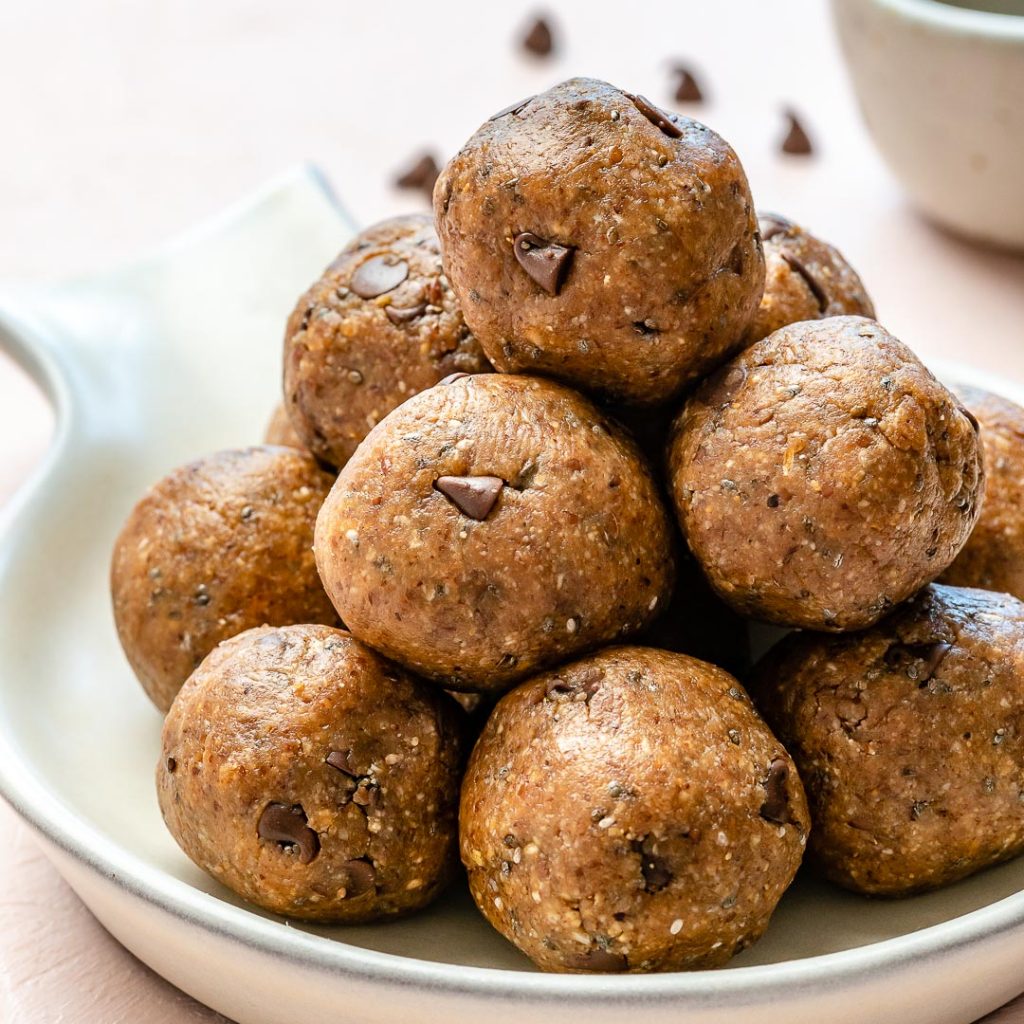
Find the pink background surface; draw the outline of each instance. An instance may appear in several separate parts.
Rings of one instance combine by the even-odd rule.
[[[391,188],[392,173],[426,145],[446,157],[493,111],[572,74],[595,74],[670,105],[670,61],[682,59],[700,74],[709,102],[688,110],[729,138],[744,160],[758,204],[799,219],[845,250],[868,284],[883,323],[923,355],[962,359],[1024,383],[1024,258],[970,248],[919,219],[908,206],[864,134],[821,0],[707,2],[676,0],[628,5],[582,0],[554,4],[561,45],[556,56],[543,62],[521,55],[514,46],[531,9],[469,0],[357,5],[315,0],[288,6],[269,0],[154,0],[150,2],[49,0],[5,7],[0,34],[0,116],[6,152],[0,168],[0,280],[51,279],[103,269],[214,213],[290,164],[308,158],[323,168],[358,221],[366,223],[421,203]],[[0,1021],[196,1022],[222,1019],[169,987],[114,943],[63,884],[8,808],[0,807]],[[0,504],[42,456],[52,426],[46,406],[21,373],[0,354]],[[810,160],[776,153],[785,103],[798,107],[818,148]],[[1024,1001],[988,1020],[1024,1022]]]

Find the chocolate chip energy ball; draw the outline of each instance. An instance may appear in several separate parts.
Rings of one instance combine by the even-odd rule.
[[[792,633],[764,660],[754,692],[766,716],[795,760],[807,790],[812,816],[811,853],[832,880],[857,892],[897,897],[949,883],[1024,850],[1024,621],[1024,604],[1013,597],[977,590],[932,585],[868,632],[838,637]]]
[[[160,807],[170,832],[192,861],[250,902],[279,914],[316,921],[359,922],[406,913],[430,903],[451,875],[455,854],[460,763],[460,713],[449,698],[427,687],[340,630],[313,625],[253,629],[222,643],[204,660],[177,697],[165,722],[157,779]]]
[[[657,109],[647,100],[597,80],[577,78],[503,111],[484,123],[446,168],[435,186],[434,205],[447,270],[468,322],[495,367],[506,372],[537,372],[630,403],[649,404],[666,401],[738,348],[758,306],[764,282],[764,264],[751,196],[740,161],[726,142],[699,122]]]
[[[110,575],[114,614],[121,645],[143,688],[158,708],[165,712],[187,677],[219,642],[256,625],[304,622],[337,623],[337,616],[319,580],[312,552],[315,517],[334,480],[309,454],[282,447],[263,446],[221,452],[177,469],[154,486],[132,510],[115,544]]]
[[[760,937],[802,858],[810,815],[792,760],[753,709],[743,689],[729,673],[689,657],[638,647],[610,648],[528,681],[499,701],[474,749],[463,785],[460,810],[460,848],[474,900],[491,924],[545,970],[569,972],[667,971],[718,966]]]
[[[989,392],[960,386],[956,392],[979,422],[986,474],[981,514],[967,543],[942,578],[943,582],[1009,593],[1024,599],[1024,408]]]
[[[282,403],[276,406],[267,425],[264,438],[264,444],[289,447],[305,451],[306,447],[292,425],[285,406]]]
[[[454,690],[497,691],[549,664],[641,628],[655,616],[672,589],[672,528],[649,472],[632,441],[580,394],[540,378],[492,374],[465,377],[415,396],[375,427],[343,470],[317,521],[315,548],[322,580],[352,634],[404,665]]]
[[[338,467],[345,463],[367,432],[394,407],[453,372],[479,372],[491,369],[465,322],[443,271],[438,241],[428,215],[409,215],[382,222],[358,235],[299,300],[286,328],[284,359],[284,391],[291,421],[305,445],[318,457]]]
[[[679,416],[670,450],[670,477],[677,515],[690,547],[715,590],[739,612],[783,625],[833,631],[865,628],[944,571],[961,549],[977,519],[983,481],[980,446],[973,419],[905,346],[874,321],[856,316],[791,324],[752,346],[703,383]]]
[[[756,316],[748,334],[748,341],[757,341],[783,326],[797,322],[847,314],[875,317],[874,306],[856,272],[837,249],[812,235],[800,226],[777,214],[761,213],[759,219],[766,266],[765,288]]]

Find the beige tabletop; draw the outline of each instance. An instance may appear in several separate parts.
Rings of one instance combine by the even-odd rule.
[[[1024,384],[1024,258],[973,249],[921,221],[908,207],[869,142],[856,112],[822,0],[671,0],[626,4],[602,0],[551,2],[559,49],[551,59],[528,58],[514,46],[531,9],[469,0],[368,3],[310,0],[288,6],[276,0],[39,1],[5,5],[0,16],[0,226],[0,281],[50,279],[109,266],[208,216],[291,164],[308,159],[322,167],[357,220],[366,223],[422,202],[390,185],[394,172],[425,146],[447,156],[491,112],[571,74],[595,74],[670,105],[672,63],[684,60],[699,74],[709,101],[688,110],[728,137],[743,158],[759,206],[796,217],[842,248],[865,278],[884,324],[923,355],[964,359]],[[0,810],[0,1020],[89,1024],[197,1022],[220,1019],[160,981],[113,942],[64,885],[9,810]],[[0,355],[0,504],[7,499],[44,452],[51,424],[46,405],[19,371]],[[817,150],[809,159],[778,154],[786,103],[803,113]],[[1023,1001],[989,1018],[1002,1024],[1024,1020]]]

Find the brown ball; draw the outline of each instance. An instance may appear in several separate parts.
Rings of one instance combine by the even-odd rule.
[[[165,722],[157,779],[160,807],[172,836],[195,863],[247,900],[270,911],[306,920],[360,922],[403,914],[429,904],[448,880],[454,867],[460,766],[460,712],[448,698],[423,685],[339,629],[312,625],[253,629],[222,643],[203,662],[179,693]]]
[[[751,196],[741,164],[732,149],[710,129],[688,118],[660,111],[645,100],[597,80],[574,78],[499,114],[483,124],[441,174],[434,191],[435,213],[447,271],[471,328],[497,369],[507,372],[536,372],[637,405],[666,401],[739,347],[755,313],[764,283],[764,265]]]
[[[264,444],[296,448],[302,451],[307,451],[306,446],[299,437],[290,419],[285,405],[281,402],[275,408],[267,425],[264,438]]]
[[[338,619],[317,575],[312,549],[315,517],[334,480],[309,454],[282,447],[266,446],[224,451],[179,468],[152,487],[131,512],[115,544],[110,575],[114,614],[121,645],[143,688],[158,708],[165,712],[187,677],[219,642],[255,625],[309,622],[336,624]]]
[[[875,318],[874,306],[857,273],[838,250],[787,219],[776,214],[760,213],[759,224],[763,242],[766,270],[764,294],[747,337],[749,342],[758,341],[778,329],[796,322],[849,314]]]
[[[494,691],[568,656],[639,630],[653,618],[670,593],[673,577],[672,528],[650,474],[631,440],[582,396],[555,383],[536,378],[493,374],[465,377],[415,396],[378,425],[343,469],[318,518],[315,546],[318,566],[329,594],[353,634],[407,667],[452,689]]]
[[[830,879],[848,888],[873,895],[900,896],[946,884],[1024,851],[1024,731],[1024,604],[1011,597],[978,590],[931,586],[867,632],[834,637],[802,633],[785,638],[758,669],[754,692],[760,707],[797,763],[810,803],[813,822],[810,851]]]
[[[980,516],[964,548],[942,576],[942,582],[1008,593],[1024,600],[1024,408],[989,392],[961,386],[956,392],[980,424],[980,438],[984,456],[986,476]]]
[[[982,458],[975,425],[954,396],[933,377],[908,348],[873,321],[855,316],[792,324],[755,344],[704,382],[679,415],[670,451],[670,475],[676,510],[687,541],[715,590],[739,612],[784,625],[832,631],[865,628],[944,571],[962,547],[976,521],[983,482]]]
[[[790,758],[753,709],[743,689],[728,673],[690,657],[637,647],[611,648],[526,682],[499,701],[473,751],[463,786],[460,810],[460,848],[474,900],[488,921],[543,969],[553,971],[667,971],[718,966],[760,937],[802,858],[809,819],[804,793]]]
[[[429,216],[413,214],[382,222],[359,234],[342,252],[298,302],[287,324],[284,355],[284,391],[290,419],[304,444],[319,458],[338,467],[344,464],[371,427],[402,402],[453,372],[477,373],[491,369],[466,324],[444,273],[436,234]]]

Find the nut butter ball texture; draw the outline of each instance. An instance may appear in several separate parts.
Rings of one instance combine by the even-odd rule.
[[[1024,408],[999,396],[974,388],[956,387],[957,394],[980,423],[980,436],[985,458],[986,476],[981,514],[967,543],[941,579],[947,583],[1009,593],[1024,600]]]
[[[494,691],[573,654],[637,631],[653,619],[669,596],[673,580],[672,527],[646,465],[629,437],[580,395],[551,381],[514,375],[489,374],[463,377],[415,396],[377,425],[343,469],[317,520],[315,550],[322,580],[344,621],[355,636],[407,667],[452,689]]]
[[[752,707],[745,692],[728,672],[686,656],[634,646],[608,649],[525,682],[499,702],[474,749],[463,785],[460,809],[460,849],[474,899],[490,923],[546,971],[665,971],[719,966],[761,936],[776,905],[800,865],[810,820],[803,790],[791,759]]]
[[[611,398],[641,405],[666,401],[738,348],[757,308],[764,282],[764,263],[753,204],[741,163],[728,144],[706,126],[594,79],[574,78],[500,113],[484,123],[446,167],[435,186],[434,207],[446,271],[462,305],[465,318],[493,364],[503,372],[539,372]]]
[[[750,347],[704,382],[685,406],[676,423],[668,460],[672,494],[686,540],[715,590],[740,613],[784,625],[832,631],[865,628],[942,573],[960,551],[977,519],[983,484],[982,460],[976,425],[957,400],[905,346],[874,321],[859,317],[837,317],[789,325]]]
[[[456,818],[461,762],[461,713],[448,697],[414,679],[342,631],[321,625],[254,628],[221,644],[203,662],[179,693],[165,722],[157,778],[160,807],[171,834],[195,863],[247,900],[270,911],[306,920],[360,922],[406,913],[430,903],[451,875],[456,860]]]
[[[858,892],[897,897],[948,883],[1024,851],[1024,732],[1024,604],[1011,596],[933,584],[867,632],[839,636],[794,632],[771,651],[758,669],[753,692],[766,717],[797,762],[814,818],[809,852],[833,881]]]
[[[318,577],[312,550],[314,520],[334,480],[308,453],[285,447],[264,446],[223,451],[179,468],[152,487],[131,512],[115,544],[110,574],[115,621],[122,647],[143,688],[160,711],[166,711],[186,678],[219,642],[251,627],[309,622],[337,624],[337,616]]]
[[[301,440],[316,456],[337,467],[345,463],[367,432],[394,407],[453,372],[488,372],[491,368],[468,328],[443,272],[439,244],[430,217],[417,213],[384,221],[358,234],[298,302],[287,324],[284,351],[284,395],[290,419]]]

